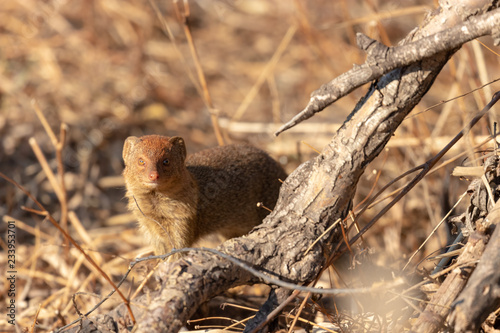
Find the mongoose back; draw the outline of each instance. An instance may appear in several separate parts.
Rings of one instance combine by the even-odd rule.
[[[124,175],[129,203],[128,207],[135,215],[148,240],[152,243],[156,254],[166,254],[173,248],[189,247],[202,236],[216,232],[227,238],[241,236],[260,223],[269,212],[256,206],[259,201],[272,210],[277,200],[282,179],[286,179],[286,174],[279,164],[263,151],[248,145],[230,145],[208,149],[186,157],[185,141],[180,137],[168,137],[156,135],[150,135],[141,137],[130,137],[126,139],[123,150],[123,157],[125,164]]]

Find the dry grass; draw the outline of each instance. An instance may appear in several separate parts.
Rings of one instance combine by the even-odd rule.
[[[358,30],[387,44],[395,44],[421,21],[425,12],[433,7],[433,1],[380,2],[372,1],[191,1],[189,23],[202,71],[198,69],[171,0],[157,3],[166,23],[162,25],[148,1],[68,1],[2,0],[0,14],[0,131],[2,138],[0,153],[0,171],[24,186],[52,215],[68,232],[112,280],[118,282],[132,259],[147,250],[125,208],[123,197],[121,149],[126,136],[153,133],[184,136],[190,153],[217,144],[214,120],[221,126],[221,138],[228,142],[246,141],[267,149],[291,171],[302,161],[316,155],[314,148],[321,149],[364,93],[361,88],[305,123],[275,139],[270,134],[304,107],[311,91],[365,59],[353,37]],[[329,287],[360,287],[401,275],[419,280],[414,272],[433,269],[435,262],[424,259],[442,248],[449,239],[447,227],[441,227],[402,273],[401,268],[465,190],[468,182],[449,176],[454,165],[481,164],[482,151],[491,148],[491,144],[472,150],[487,134],[496,116],[492,109],[489,122],[483,121],[444,158],[456,159],[430,175],[382,218],[365,236],[355,260],[346,257],[329,270],[320,283]],[[81,312],[89,309],[112,288],[98,272],[45,218],[21,208],[40,209],[20,191],[0,179],[0,214],[5,222],[16,220],[16,280],[17,329],[31,328],[37,320],[37,331],[48,331],[77,318],[72,296]],[[419,165],[438,152],[489,99],[500,86],[499,82],[427,111],[427,107],[468,92],[500,76],[498,51],[488,38],[480,40],[497,54],[475,40],[461,49],[448,64],[429,93],[398,130],[387,151],[369,166],[359,185],[356,204],[405,171]],[[408,324],[408,317],[420,303],[414,299],[397,297],[398,306],[371,296],[312,300],[303,303],[310,314],[308,320],[341,323],[350,331]],[[121,289],[126,295],[134,291],[147,273],[146,266],[135,270]],[[67,124],[66,138],[61,158],[64,174],[57,163],[56,149],[61,123]],[[48,126],[56,133],[52,139],[35,114],[34,99],[48,120]],[[361,227],[384,206],[386,200],[366,212],[360,221]],[[46,170],[32,151],[36,141],[47,160]],[[97,312],[105,312],[120,302],[118,295],[102,305]],[[6,306],[8,285],[2,279],[0,301]],[[218,316],[235,318],[244,314],[219,310]],[[251,298],[249,288],[234,292],[234,296]],[[14,330],[1,315],[0,330]],[[5,250],[0,257],[0,267],[6,267],[7,257]],[[290,323],[300,306],[298,302],[287,319]],[[175,43],[163,32],[169,27]],[[199,81],[202,72],[206,81],[206,90]],[[1,223],[0,231],[6,235],[7,223]],[[47,168],[53,171],[55,179],[48,178]],[[4,238],[0,243],[3,250],[8,249]],[[396,183],[387,193],[406,182]],[[249,302],[258,306],[262,298]]]

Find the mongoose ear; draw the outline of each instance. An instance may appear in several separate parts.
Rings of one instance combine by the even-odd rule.
[[[125,140],[123,149],[122,154],[123,159],[126,165],[127,162],[127,159],[134,147],[140,140],[139,138],[134,136],[130,136]]]
[[[186,151],[185,142],[183,138],[177,136],[169,138],[169,141],[173,146],[178,147],[179,151],[180,150],[183,160],[185,160],[187,152],[186,154]]]

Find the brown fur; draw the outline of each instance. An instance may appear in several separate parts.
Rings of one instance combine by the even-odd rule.
[[[247,145],[232,145],[208,149],[192,155],[186,159],[186,150],[184,140],[179,137],[169,137],[154,135],[140,137],[130,137],[126,139],[123,150],[123,158],[125,162],[124,176],[127,189],[128,207],[135,215],[139,222],[141,228],[154,247],[156,254],[164,254],[175,248],[189,247],[201,237],[217,231],[226,238],[241,236],[260,223],[269,212],[256,206],[258,202],[263,202],[265,206],[272,209],[276,202],[281,184],[278,179],[284,180],[287,176],[278,163],[261,150]]]

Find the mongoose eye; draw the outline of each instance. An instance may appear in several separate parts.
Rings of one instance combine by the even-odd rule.
[[[169,164],[169,160],[168,159],[164,159],[163,161],[163,165],[165,166]]]
[[[142,166],[146,163],[145,162],[143,159],[139,159],[138,163],[140,163],[138,164]]]

